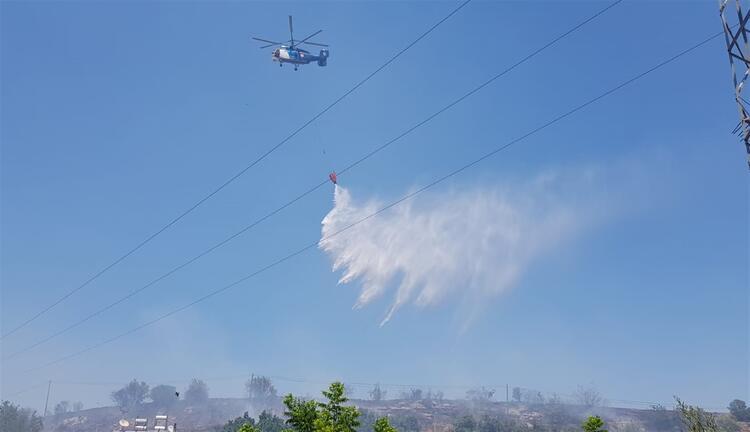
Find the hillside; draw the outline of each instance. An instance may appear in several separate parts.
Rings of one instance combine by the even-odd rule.
[[[362,430],[369,430],[376,417],[387,415],[400,432],[464,431],[479,430],[491,432],[507,430],[552,430],[557,431],[578,430],[582,420],[589,415],[598,415],[602,417],[611,431],[640,431],[667,432],[679,430],[677,418],[672,411],[662,411],[555,404],[540,404],[532,405],[520,403],[492,402],[478,404],[463,400],[420,401],[402,400],[390,400],[378,402],[363,400],[352,400],[353,404],[359,407],[362,412]],[[45,432],[106,432],[114,430],[119,419],[123,418],[131,420],[137,416],[151,419],[158,414],[168,414],[170,423],[176,423],[179,431],[192,432],[213,431],[230,419],[240,416],[247,410],[255,417],[259,413],[251,407],[247,399],[225,398],[214,398],[201,405],[192,406],[183,401],[176,402],[170,409],[159,408],[151,404],[144,404],[137,413],[123,413],[116,407],[95,408],[58,416],[45,417]],[[282,411],[279,404],[272,411],[281,417]]]

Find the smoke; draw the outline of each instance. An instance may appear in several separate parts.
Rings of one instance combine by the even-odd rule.
[[[393,300],[381,324],[388,322],[399,308],[410,303],[423,307],[436,304],[453,297],[476,302],[504,293],[514,285],[534,261],[547,252],[561,248],[564,243],[600,217],[602,206],[596,204],[595,174],[589,170],[571,176],[547,173],[526,184],[492,188],[477,187],[467,190],[422,194],[418,198],[406,201],[341,233],[335,234],[382,208],[384,204],[375,199],[355,200],[349,190],[339,186],[335,188],[334,207],[322,220],[322,237],[318,246],[333,259],[333,271],[342,271],[339,283],[360,282],[362,288],[354,308],[361,308],[393,289]]]

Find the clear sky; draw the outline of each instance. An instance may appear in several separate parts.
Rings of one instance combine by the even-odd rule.
[[[333,187],[322,188],[219,250],[100,317],[2,365],[1,395],[41,410],[48,380],[54,381],[51,402],[80,399],[87,406],[108,404],[108,392],[131,378],[184,385],[192,377],[206,378],[214,396],[240,396],[242,377],[251,373],[276,376],[279,390],[315,394],[326,381],[425,385],[458,396],[470,385],[517,386],[570,395],[578,385],[593,385],[616,405],[631,401],[671,402],[673,394],[714,409],[748,395],[748,173],[742,144],[730,133],[737,121],[724,42],[719,38],[657,72],[436,187],[413,203],[454,200],[464,192],[477,196],[509,190],[532,203],[549,199],[572,211],[577,228],[536,256],[504,290],[480,296],[481,307],[467,314],[462,295],[448,295],[429,305],[405,304],[384,327],[379,325],[392,300],[393,290],[356,310],[362,281],[339,285],[330,254],[316,248],[177,315],[74,359],[28,373],[33,368],[111,337],[236,279],[320,238],[322,219],[332,208]],[[7,331],[117,258],[301,125],[455,7],[455,2],[200,2],[2,2],[2,327]],[[27,327],[2,341],[3,355],[17,351],[140,286],[282,204],[398,134],[605,6],[604,2],[474,1],[407,53],[246,174],[130,258]],[[392,201],[721,30],[716,1],[625,1],[574,34],[341,177],[340,182],[358,202]],[[316,40],[331,44],[328,67],[279,68],[249,37],[286,38],[286,15],[294,14],[296,37],[324,28]],[[541,194],[532,184],[539,178],[563,178]],[[494,253],[514,255],[512,242],[487,246]],[[421,205],[427,214],[441,206]],[[449,288],[462,293],[460,281]]]

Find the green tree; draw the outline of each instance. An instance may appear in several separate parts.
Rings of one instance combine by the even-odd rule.
[[[242,426],[246,424],[255,425],[255,420],[251,417],[250,417],[248,412],[245,412],[243,415],[234,419],[230,420],[220,428],[216,429],[217,432],[238,432]]]
[[[343,406],[348,400],[345,395],[345,386],[340,382],[335,382],[330,385],[329,389],[322,392],[327,401],[318,403],[318,415],[315,421],[315,430],[318,432],[356,432],[359,423],[358,418],[360,414],[356,407],[352,406]]]
[[[739,399],[735,399],[730,403],[728,408],[730,413],[737,421],[746,422],[750,422],[750,408],[747,407],[745,402]]]
[[[258,429],[253,425],[249,423],[244,423],[238,430],[238,432],[259,432],[259,429]]]
[[[285,429],[284,426],[284,420],[280,418],[268,411],[264,410],[259,414],[257,425],[258,429],[262,432],[281,432]]]
[[[318,416],[318,406],[316,402],[311,400],[309,401],[299,398],[294,397],[291,393],[284,397],[283,402],[286,407],[284,414],[288,417],[286,423],[291,426],[294,431],[299,432],[315,432],[315,422]]]
[[[28,409],[23,409],[15,405],[8,401],[3,401],[0,405],[0,431],[5,432],[40,432],[43,428],[42,419],[37,415],[35,411]]]
[[[185,399],[188,403],[195,404],[204,403],[208,400],[209,396],[209,390],[207,385],[204,381],[194,378],[189,385],[185,393]]]
[[[582,425],[583,431],[588,432],[607,432],[607,430],[603,429],[604,425],[604,421],[598,416],[590,416]]]
[[[375,421],[373,428],[373,432],[398,432],[390,423],[387,417],[382,417]]]
[[[177,392],[175,386],[167,385],[159,385],[154,387],[150,391],[150,397],[153,402],[159,407],[169,407],[173,405],[177,400]]]
[[[139,382],[134,379],[124,387],[112,393],[111,397],[118,407],[120,407],[121,411],[126,412],[131,410],[141,405],[149,394],[149,386],[144,382]]]
[[[686,404],[678,398],[675,397],[677,404],[677,410],[679,411],[682,421],[688,432],[720,432],[715,417],[710,413],[697,406],[691,406]]]

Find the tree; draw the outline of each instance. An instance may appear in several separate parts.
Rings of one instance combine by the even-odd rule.
[[[209,390],[207,385],[204,381],[194,378],[189,385],[185,393],[185,400],[189,403],[194,404],[203,403],[207,401],[209,397]]]
[[[150,391],[150,397],[153,402],[159,407],[170,407],[176,402],[177,398],[176,393],[177,395],[176,387],[169,385],[160,385],[153,387]]]
[[[291,393],[284,397],[283,402],[286,407],[284,414],[289,418],[285,422],[291,426],[294,431],[299,432],[315,432],[315,421],[318,415],[318,404],[314,401],[307,401],[300,398],[296,398]]]
[[[730,403],[728,408],[730,413],[737,421],[744,422],[750,422],[750,408],[747,407],[745,402],[739,399],[735,399]]]
[[[583,431],[588,432],[607,432],[607,430],[603,429],[604,425],[604,421],[598,416],[590,416],[582,425]]]
[[[401,398],[414,401],[421,400],[423,399],[423,390],[418,388],[412,388],[407,391],[401,394]]]
[[[23,409],[15,405],[8,401],[3,401],[0,405],[0,431],[5,432],[40,432],[43,428],[42,419],[37,415],[35,411],[28,409]]]
[[[258,429],[262,432],[280,432],[284,431],[284,420],[280,418],[268,411],[264,410],[259,414],[257,425]]]
[[[517,402],[520,402],[521,400],[521,389],[518,387],[514,387],[512,391],[512,399]]]
[[[704,411],[701,407],[687,405],[676,396],[677,408],[680,414],[682,421],[688,432],[720,432],[715,417],[711,413]]]
[[[587,407],[591,407],[604,405],[604,399],[597,390],[593,387],[587,387],[579,386],[574,396],[576,400],[579,404]]]
[[[542,404],[545,402],[544,397],[541,392],[533,390],[522,390],[522,399],[525,403],[530,404]]]
[[[60,415],[68,413],[70,410],[70,403],[67,401],[61,401],[55,405],[54,410],[54,414],[56,415]]]
[[[131,410],[141,405],[149,394],[149,386],[144,382],[139,382],[134,379],[124,387],[112,393],[111,397],[118,407],[120,407],[121,411],[126,412]]]
[[[388,417],[380,417],[375,423],[373,427],[373,432],[398,432],[389,422]]]
[[[315,421],[315,429],[319,432],[356,432],[359,425],[358,418],[360,414],[356,407],[352,406],[343,406],[348,400],[345,395],[345,390],[344,385],[340,382],[335,382],[330,385],[328,390],[321,392],[327,401],[318,403],[318,415]]]
[[[471,389],[466,392],[466,396],[468,400],[481,403],[488,402],[491,400],[495,393],[495,389],[488,389],[484,387],[480,387]]]
[[[230,420],[219,429],[217,429],[217,432],[238,432],[242,426],[246,424],[255,425],[255,420],[251,417],[250,417],[248,412],[246,411],[243,415],[234,419]]]
[[[249,423],[244,423],[238,430],[238,432],[259,432],[259,430],[253,425]]]
[[[84,404],[81,402],[79,401],[72,404],[72,411],[76,412],[81,411],[84,409]]]
[[[428,390],[425,399],[429,401],[442,401],[444,398],[444,394],[441,390],[436,391]]]
[[[251,404],[252,404],[264,407],[268,407],[274,404],[277,400],[277,391],[268,377],[262,376],[254,376],[244,384]]]
[[[369,393],[370,399],[374,401],[381,401],[385,399],[387,391],[381,389],[379,384],[375,384],[373,388]]]

